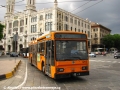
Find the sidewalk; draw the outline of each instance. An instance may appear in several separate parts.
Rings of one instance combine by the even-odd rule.
[[[15,60],[17,61],[13,60],[0,60],[0,80],[9,78],[13,76],[19,65],[21,61],[22,60]]]

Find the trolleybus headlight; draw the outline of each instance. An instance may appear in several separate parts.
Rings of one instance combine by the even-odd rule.
[[[89,68],[87,66],[83,66],[82,69],[83,70],[87,70]]]
[[[64,68],[57,68],[58,73],[59,72],[63,72],[64,70]]]

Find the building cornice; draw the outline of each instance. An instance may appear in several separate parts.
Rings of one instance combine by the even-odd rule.
[[[100,24],[95,24],[90,26],[92,27],[90,28],[97,28],[95,27],[103,28],[111,32],[112,31],[108,28]]]

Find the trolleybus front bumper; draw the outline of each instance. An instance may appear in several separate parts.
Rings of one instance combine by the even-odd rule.
[[[69,73],[59,74],[55,74],[55,79],[65,78],[73,76],[84,76],[89,75],[89,71],[85,71],[87,72],[75,72]]]

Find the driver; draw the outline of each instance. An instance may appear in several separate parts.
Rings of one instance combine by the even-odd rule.
[[[71,51],[71,54],[78,54],[80,52],[76,49],[75,45]]]

